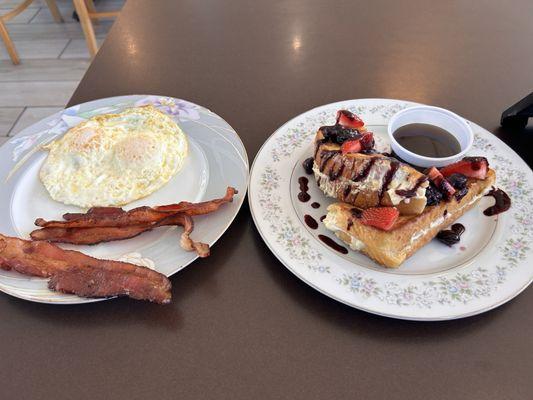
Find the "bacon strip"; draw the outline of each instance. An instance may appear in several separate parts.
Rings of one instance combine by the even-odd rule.
[[[184,213],[190,216],[206,214],[216,211],[221,205],[232,201],[234,195],[238,193],[236,189],[228,186],[225,197],[221,198],[199,203],[181,202],[177,204],[170,205],[152,208],[144,206],[133,209],[129,211],[125,211],[119,208],[109,207],[98,207],[90,209],[87,213],[83,214],[79,213],[68,213],[64,215],[65,221],[47,221],[41,218],[35,221],[36,226],[48,228],[83,228],[106,227],[121,227],[125,226],[153,224],[159,222],[171,214],[180,213]]]
[[[134,225],[136,226],[114,227],[78,228],[44,228],[36,230],[30,233],[30,237],[34,240],[41,241],[47,241],[57,243],[66,243],[80,245],[92,245],[104,242],[127,239],[132,238],[146,231],[153,229],[153,225]]]
[[[185,224],[183,214],[168,215],[160,221],[152,224],[121,226],[78,228],[60,228],[48,227],[36,230],[30,233],[30,237],[34,240],[43,240],[62,243],[90,245],[111,241],[127,239],[161,226],[175,225],[182,226]]]
[[[155,207],[154,209],[158,211],[173,212],[183,212],[190,216],[207,214],[216,211],[221,205],[232,201],[235,194],[238,194],[238,191],[232,187],[228,187],[225,196],[222,198],[198,203],[182,202],[175,204]]]
[[[145,206],[133,209],[127,212],[121,209],[122,212],[110,213],[101,213],[89,212],[85,214],[65,214],[68,220],[64,221],[49,221],[39,218],[35,221],[35,225],[46,228],[84,228],[107,227],[118,227],[134,225],[139,225],[156,223],[169,215],[168,213],[160,212],[148,207]]]
[[[121,214],[125,212],[122,208],[114,207],[93,207],[88,210],[86,214],[82,213],[67,213],[62,216],[66,220],[71,220],[80,218],[87,214],[96,215],[116,215]]]
[[[66,270],[55,273],[50,279],[48,283],[48,288],[59,292],[75,294],[81,297],[86,297],[93,298],[97,297],[124,296],[140,300],[150,300],[162,304],[170,302],[170,293],[162,293],[159,287],[151,285],[145,278],[130,274],[126,274],[120,271],[110,270],[104,270],[90,266],[84,267],[71,267]]]
[[[124,262],[97,259],[76,251],[62,249],[51,243],[25,240],[6,236],[0,234],[0,268],[7,270],[14,270],[23,274],[52,279],[51,288],[87,297],[95,297],[121,296],[126,295],[132,298],[164,304],[169,303],[171,298],[171,284],[167,277],[157,272],[147,268]]]
[[[207,257],[211,253],[207,244],[193,241],[190,237],[194,224],[191,217],[183,213],[177,213],[168,216],[155,224],[118,227],[73,228],[44,228],[33,231],[30,235],[33,240],[83,245],[92,245],[104,242],[127,239],[158,227],[174,225],[183,226],[185,231],[182,234],[180,243],[183,248],[188,251],[196,251],[200,257]]]
[[[189,215],[183,214],[178,214],[183,216],[183,221],[184,231],[181,236],[180,244],[182,248],[188,251],[196,251],[200,258],[204,258],[210,256],[210,250],[208,245],[204,243],[194,241],[190,238],[190,234],[194,228],[194,224],[193,220]]]

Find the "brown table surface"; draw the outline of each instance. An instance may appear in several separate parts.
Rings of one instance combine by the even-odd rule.
[[[286,270],[262,242],[245,204],[234,224],[214,247],[212,257],[198,261],[173,277],[173,304],[162,306],[122,299],[81,306],[50,306],[22,301],[6,295],[0,296],[0,392],[3,399],[283,399],[533,399],[533,290],[529,290],[502,307],[482,315],[462,320],[434,323],[416,323],[379,317],[342,305],[313,290]],[[496,130],[502,110],[528,93],[533,85],[531,48],[533,3],[528,0],[505,3],[498,1],[459,2],[333,1],[274,0],[262,1],[236,0],[130,0],[72,99],[71,104],[114,95],[143,93],[171,95],[201,104],[223,116],[241,135],[251,160],[267,137],[284,122],[311,107],[343,99],[377,97],[408,99],[449,108],[491,130]],[[531,162],[532,135],[508,135],[498,132]]]

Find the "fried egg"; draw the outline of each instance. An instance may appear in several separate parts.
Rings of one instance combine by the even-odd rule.
[[[121,206],[154,193],[168,182],[182,167],[188,152],[187,138],[175,121],[152,106],[129,108],[118,114],[106,114],[93,117],[69,130],[65,135],[44,147],[49,153],[40,171],[40,179],[53,199],[62,203],[87,208],[97,206]]]

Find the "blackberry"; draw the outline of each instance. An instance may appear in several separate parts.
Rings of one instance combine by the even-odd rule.
[[[455,233],[459,235],[461,235],[465,232],[465,228],[462,224],[458,223],[456,223],[451,226],[451,230]]]
[[[456,190],[455,195],[456,200],[459,201],[465,196],[468,192],[467,184],[468,180],[466,176],[462,174],[458,173],[453,173],[455,174],[450,175],[447,179],[450,183]]]
[[[462,174],[458,173],[453,173],[455,174],[450,175],[447,179],[454,188],[458,190],[466,188],[467,182],[468,180],[466,176]]]
[[[457,201],[460,201],[468,192],[468,188],[464,188],[456,191],[454,195]]]
[[[436,237],[437,239],[446,245],[450,247],[460,241],[460,235],[455,232],[451,230],[443,230],[438,233]]]
[[[376,150],[371,148],[372,149],[365,149],[360,151],[361,154],[376,154],[380,153]]]
[[[447,230],[443,230],[438,233],[436,237],[438,240],[450,247],[455,244],[459,242],[461,235],[465,232],[465,228],[461,223],[456,223],[451,226],[451,229]]]
[[[304,169],[307,174],[312,174],[313,172],[313,165],[314,161],[313,157],[308,157],[302,164],[302,165]]]
[[[332,126],[324,126],[320,128],[324,137],[325,141],[335,143],[341,145],[347,140],[352,139],[358,139],[362,136],[357,129],[353,128],[344,127],[340,125],[334,125]]]
[[[437,189],[433,183],[429,183],[431,184],[427,187],[426,192],[427,206],[432,206],[437,205],[441,202],[442,198],[442,196],[441,192]]]

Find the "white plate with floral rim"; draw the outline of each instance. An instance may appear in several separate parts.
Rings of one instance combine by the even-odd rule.
[[[485,155],[497,174],[497,186],[505,190],[513,200],[511,210],[494,217],[487,217],[482,212],[495,201],[488,197],[483,198],[477,206],[459,219],[466,229],[459,244],[450,248],[435,240],[421,249],[397,269],[385,269],[362,254],[351,250],[344,254],[330,248],[318,239],[318,235],[326,235],[343,244],[320,223],[318,229],[311,229],[302,220],[306,213],[318,221],[326,214],[326,207],[335,200],[324,197],[311,176],[309,183],[310,201],[303,203],[296,198],[299,191],[298,178],[305,175],[301,162],[312,155],[313,140],[318,127],[334,123],[337,109],[348,109],[361,117],[370,131],[375,133],[377,149],[388,151],[387,124],[394,113],[417,103],[386,99],[360,99],[328,104],[303,113],[285,124],[270,136],[255,158],[250,176],[249,193],[250,208],[257,228],[270,249],[287,268],[306,283],[326,295],[350,306],[373,313],[396,318],[418,320],[442,320],[466,317],[490,310],[512,299],[531,283],[533,275],[533,256],[530,244],[533,233],[533,218],[530,212],[530,197],[533,193],[533,172],[513,150],[492,134],[474,123],[470,122],[475,134],[475,142],[470,155]]]
[[[38,216],[47,219],[60,219],[63,213],[81,211],[75,207],[62,204],[51,199],[38,177],[38,172],[47,155],[39,149],[45,144],[65,133],[68,129],[93,116],[108,113],[116,113],[133,106],[151,104],[174,118],[188,137],[189,152],[183,168],[162,188],[148,197],[129,204],[124,208],[128,209],[143,205],[158,205],[174,203],[180,201],[201,201],[224,196],[227,186],[233,186],[239,191],[233,202],[225,205],[213,214],[195,217],[195,228],[192,236],[197,240],[213,245],[233,221],[245,198],[249,171],[247,155],[242,142],[232,127],[219,116],[205,108],[187,101],[161,96],[134,95],[101,99],[68,108],[34,124],[7,141],[0,149],[0,179],[3,186],[0,195],[0,233],[26,239],[35,227],[33,223]],[[198,256],[193,252],[187,252],[179,246],[178,227],[156,229],[131,239],[89,246],[61,246],[75,249],[98,258],[118,259],[153,268],[169,277],[194,261]],[[15,272],[0,270],[0,290],[16,297],[38,302],[58,304],[75,304],[97,301],[102,299],[85,299],[72,295],[61,294],[47,290],[47,279],[23,276]]]

